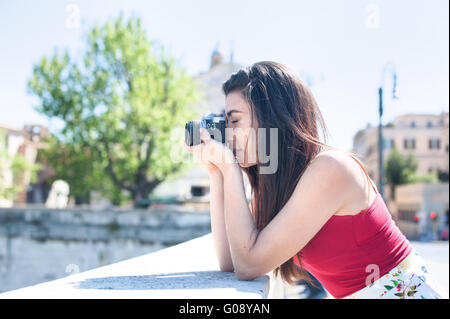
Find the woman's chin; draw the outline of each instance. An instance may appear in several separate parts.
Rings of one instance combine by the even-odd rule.
[[[245,158],[243,153],[239,152],[235,157],[235,158],[237,162],[241,168],[247,168],[258,164],[254,161],[250,162],[246,161],[246,158]]]
[[[256,165],[256,163],[252,163],[238,162],[238,165],[242,168],[246,168]]]

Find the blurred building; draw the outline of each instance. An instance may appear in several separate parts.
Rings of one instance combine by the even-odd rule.
[[[216,47],[211,54],[209,69],[193,77],[201,89],[202,100],[198,102],[198,108],[199,114],[209,111],[216,113],[225,113],[225,98],[220,87],[231,75],[243,66],[233,62],[233,52],[227,62]],[[154,191],[152,195],[157,198],[169,198],[185,202],[209,203],[209,177],[204,168],[200,164],[175,178],[169,178],[160,184]],[[49,132],[45,127],[37,125],[29,125],[22,129],[0,126],[5,132],[5,144],[10,155],[21,154],[25,156],[30,163],[36,163],[37,150],[45,146],[41,139],[49,136]],[[38,174],[38,181],[31,185],[29,179],[24,181],[25,190],[19,194],[14,202],[0,199],[0,206],[10,206],[19,204],[44,204],[48,196],[51,186],[47,181],[54,175],[54,171],[43,163],[44,167]],[[110,206],[110,201],[93,191],[90,206]],[[12,183],[12,172],[8,169],[5,173],[7,183]],[[200,120],[199,119],[188,119],[186,120]]]
[[[445,183],[417,183],[401,185],[396,188],[396,201],[390,205],[390,212],[394,211],[396,215],[396,223],[405,235],[410,238],[416,240],[430,240],[443,239],[448,240],[449,224],[449,182]]]
[[[411,153],[417,158],[418,162],[417,172],[422,173],[440,170],[449,172],[449,112],[438,115],[426,114],[408,114],[397,117],[390,123],[383,127],[383,137],[384,141],[383,154],[384,160],[388,157],[394,145],[395,145],[398,151],[404,155]],[[378,184],[378,126],[372,126],[368,125],[366,128],[357,132],[353,140],[353,150],[364,162],[368,168],[368,172],[372,179]]]
[[[199,102],[198,107],[200,111],[210,111],[214,113],[225,113],[225,97],[221,89],[222,83],[226,81],[233,73],[243,67],[233,61],[233,53],[230,54],[228,63],[216,47],[211,55],[210,66],[208,70],[197,75],[193,78],[201,85],[203,99]],[[191,169],[174,180],[167,180],[162,183],[154,190],[153,195],[156,197],[176,197],[179,201],[191,202],[209,203],[209,178],[207,173],[203,167],[201,165]],[[245,175],[244,180],[246,184],[246,190],[248,190],[248,182]],[[200,119],[191,119],[195,121]]]
[[[24,156],[28,163],[35,163],[39,149],[45,146],[44,139],[48,137],[50,133],[47,128],[41,125],[25,125],[22,130],[4,125],[0,125],[0,130],[4,139],[3,141],[0,141],[0,150],[6,150],[11,157],[17,154]],[[9,207],[15,204],[38,203],[44,203],[50,187],[45,181],[52,176],[54,171],[44,165],[44,168],[38,172],[38,178],[36,184],[30,184],[30,176],[24,176],[19,185],[25,188],[19,193],[14,200],[8,200],[0,197],[0,207]],[[1,181],[4,187],[10,187],[13,183],[13,174],[8,165],[5,165],[0,173],[3,177]]]
[[[385,162],[394,146],[403,155],[413,154],[418,162],[417,173],[435,172],[448,175],[449,171],[449,112],[443,112],[439,115],[431,114],[406,114],[398,117],[383,127],[383,158]],[[434,183],[424,183],[410,184],[397,186],[395,203],[390,199],[391,193],[388,185],[385,185],[385,195],[388,207],[394,218],[407,236],[414,237],[424,237],[429,236],[432,229],[429,218],[430,212],[436,212],[439,231],[448,237],[449,202],[448,189],[448,177],[446,182]],[[357,132],[353,140],[353,151],[363,162],[366,166],[369,174],[375,183],[379,186],[378,153],[378,126],[373,127],[369,124],[366,128]]]
[[[201,73],[193,78],[203,87],[203,101],[200,102],[201,108],[216,113],[222,113],[225,109],[225,97],[222,92],[221,86],[231,75],[233,73],[243,67],[233,62],[233,54],[230,55],[230,61],[225,62],[224,58],[220,52],[216,49],[211,53],[210,69]]]

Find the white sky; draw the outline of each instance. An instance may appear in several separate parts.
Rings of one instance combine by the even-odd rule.
[[[84,43],[83,36],[96,21],[102,23],[107,17],[117,17],[121,10],[128,16],[133,13],[141,18],[149,38],[169,48],[191,75],[208,70],[211,53],[218,41],[220,50],[227,60],[233,46],[235,62],[246,66],[262,60],[271,60],[283,63],[305,78],[312,79],[311,85],[332,137],[329,144],[347,150],[351,148],[353,135],[367,124],[378,125],[378,93],[383,65],[389,61],[393,63],[398,74],[399,100],[392,101],[385,95],[384,123],[403,113],[438,113],[449,110],[449,0],[412,1],[400,0],[391,1],[335,0],[309,1],[177,1],[173,0],[155,1],[99,1],[24,1],[0,1],[0,123],[20,128],[25,124],[38,123],[50,125],[47,119],[33,111],[34,99],[27,94],[26,83],[32,71],[32,65],[43,56],[52,54],[54,48],[69,48],[73,54],[80,54]],[[70,4],[79,9],[80,27],[71,18],[74,12]],[[385,92],[390,91],[391,80],[387,76]]]

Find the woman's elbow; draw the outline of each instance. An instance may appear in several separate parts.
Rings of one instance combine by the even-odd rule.
[[[243,281],[250,281],[255,279],[259,277],[258,275],[252,272],[248,271],[239,270],[235,270],[236,276],[237,279]]]
[[[225,263],[221,263],[219,266],[220,270],[223,272],[232,272],[234,271],[234,267],[233,264]]]
[[[220,270],[223,272],[234,272],[234,268],[232,267],[222,267],[221,265]]]
[[[253,280],[257,278],[258,277],[250,274],[240,272],[236,272],[236,278],[241,281],[249,281]]]

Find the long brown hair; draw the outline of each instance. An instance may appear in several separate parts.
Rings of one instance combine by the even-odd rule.
[[[249,67],[243,68],[232,74],[230,78],[222,84],[222,90],[225,96],[232,92],[241,92],[250,105],[253,124],[253,116],[255,116],[258,124],[258,128],[265,128],[267,133],[273,128],[278,128],[278,167],[274,174],[258,174],[261,163],[245,168],[241,168],[247,175],[251,188],[251,204],[253,217],[258,231],[262,230],[276,215],[289,199],[306,168],[316,155],[325,149],[337,149],[326,144],[328,136],[328,130],[318,106],[309,88],[292,71],[282,64],[271,61],[261,61]],[[289,284],[294,284],[301,279],[311,282],[311,278],[303,268],[296,265],[291,258],[279,266],[274,271],[274,275],[278,276],[280,270],[282,279]],[[324,142],[320,142],[319,127],[323,134]],[[363,164],[352,154],[346,151],[361,165]],[[363,170],[367,173],[362,165]]]

